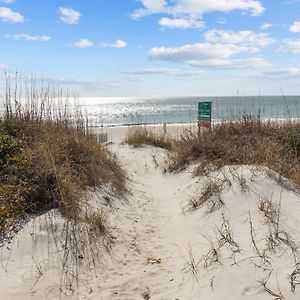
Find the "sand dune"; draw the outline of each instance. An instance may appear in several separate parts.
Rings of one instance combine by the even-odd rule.
[[[164,159],[165,151],[151,147],[135,148],[120,144],[124,132],[119,132],[112,141],[110,148],[117,153],[128,172],[130,193],[124,201],[116,199],[112,202],[112,206],[105,205],[95,197],[94,202],[110,215],[110,230],[113,243],[108,253],[103,247],[96,250],[101,261],[97,267],[85,261],[92,257],[83,257],[81,262],[69,277],[69,285],[63,287],[61,267],[64,257],[62,248],[49,233],[49,224],[61,242],[64,236],[64,220],[54,211],[36,218],[28,223],[14,238],[11,243],[1,248],[1,265],[0,269],[1,299],[160,299],[178,299],[182,300],[201,299],[300,299],[299,281],[300,277],[299,257],[300,233],[300,196],[267,175],[269,170],[247,166],[226,167],[207,176],[195,178],[192,174],[193,166],[183,172],[175,174],[166,174],[153,163]],[[198,205],[201,197],[209,184],[220,187],[204,204]],[[197,204],[195,209],[191,204],[191,200]]]

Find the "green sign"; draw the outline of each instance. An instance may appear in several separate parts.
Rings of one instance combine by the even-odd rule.
[[[212,102],[199,102],[198,105],[198,118],[199,126],[204,125],[209,125],[211,124],[211,120],[212,114],[211,115],[212,107]]]

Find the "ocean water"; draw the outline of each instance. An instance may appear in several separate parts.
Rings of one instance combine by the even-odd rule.
[[[253,96],[251,97],[184,97],[162,98],[106,98],[102,97],[86,98],[80,98],[79,101],[87,112],[92,127],[129,125],[136,124],[189,123],[197,121],[197,112],[198,102],[205,101],[212,101],[212,121],[217,122],[225,120],[236,120],[241,119],[243,115],[248,114],[256,117],[259,116],[262,120],[277,119],[281,119],[300,118],[300,96],[263,96],[259,97]]]

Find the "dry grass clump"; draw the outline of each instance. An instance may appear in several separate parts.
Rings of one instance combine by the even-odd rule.
[[[275,209],[273,204],[272,201],[267,198],[261,198],[258,207],[260,211],[261,211],[268,222],[268,223],[275,224],[277,221],[278,216],[277,213],[277,209]]]
[[[281,229],[282,225],[280,224],[281,206],[282,199],[281,197],[278,205],[275,205],[271,200],[267,199],[261,199],[259,205],[259,209],[264,215],[264,217],[267,221],[269,225],[269,233],[266,238],[267,250],[273,251],[280,246],[284,245],[288,247],[291,251],[295,259],[295,263],[297,262],[296,255],[298,251],[298,247],[296,243],[288,232],[282,228]]]
[[[271,123],[265,123],[249,117],[245,117],[243,121],[223,123],[215,126],[212,130],[207,130],[200,133],[202,134],[189,133],[181,137],[174,145],[168,157],[168,170],[173,171],[182,169],[192,162],[198,162],[197,174],[204,174],[213,170],[221,168],[226,165],[258,165],[265,166],[285,177],[290,179],[296,184],[300,185],[300,123],[285,123],[281,124]]]
[[[97,231],[101,233],[105,233],[107,229],[107,218],[104,212],[103,211],[101,212],[93,212],[89,214],[85,212],[84,216],[82,217],[81,221],[87,223],[89,226],[91,231]]]
[[[226,246],[228,246],[231,252],[234,254],[241,251],[240,247],[236,241],[235,241],[233,233],[231,229],[229,221],[225,219],[224,215],[222,215],[222,222],[221,226],[217,229],[216,234],[217,240],[214,244],[210,239],[208,239],[210,246],[209,250],[206,254],[202,259],[204,269],[217,263],[221,265],[221,249]]]
[[[15,223],[17,219],[28,213],[36,213],[54,208],[58,208],[67,219],[78,219],[81,208],[81,200],[88,189],[104,186],[109,186],[115,194],[121,194],[125,188],[125,174],[117,158],[98,142],[87,130],[87,122],[76,106],[71,105],[64,101],[63,97],[58,94],[51,88],[40,89],[35,86],[31,86],[31,93],[22,98],[11,92],[12,87],[8,84],[4,98],[4,108],[0,118],[0,234]],[[93,217],[92,226],[100,223]]]
[[[192,211],[203,206],[205,204],[206,204],[208,208],[208,212],[211,213],[217,210],[223,206],[224,206],[224,203],[220,195],[225,186],[227,182],[226,180],[212,179],[211,178],[204,186],[201,190],[200,192],[200,196],[196,198],[190,200],[188,209]]]
[[[144,145],[148,145],[165,149],[170,150],[172,149],[172,144],[173,144],[172,140],[165,135],[160,134],[152,132],[151,130],[146,128],[139,127],[129,130],[128,134],[124,141],[124,143],[126,143],[132,146],[136,147],[140,147]]]

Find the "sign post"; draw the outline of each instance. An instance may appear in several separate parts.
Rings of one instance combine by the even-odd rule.
[[[199,102],[198,105],[198,127],[211,128],[212,112],[212,102]]]

